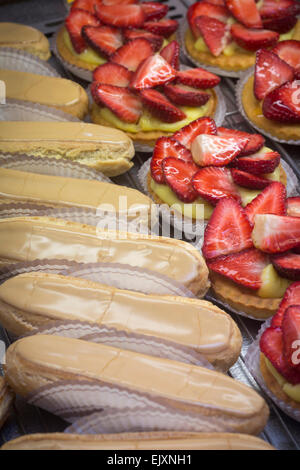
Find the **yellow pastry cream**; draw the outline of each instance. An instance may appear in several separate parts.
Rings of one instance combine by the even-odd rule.
[[[265,298],[274,298],[283,297],[286,290],[292,281],[284,278],[280,277],[272,264],[268,264],[264,269],[261,277],[262,281],[262,285],[257,293],[260,297]]]
[[[72,54],[80,60],[90,63],[97,66],[102,64],[106,62],[107,60],[97,52],[88,46],[82,53],[78,54],[74,49],[69,35],[66,29],[63,32],[63,40],[65,45]]]
[[[263,355],[263,357],[266,366],[271,375],[272,375],[285,394],[290,398],[296,402],[300,404],[300,384],[294,385],[290,383],[280,374],[279,373],[268,359]]]

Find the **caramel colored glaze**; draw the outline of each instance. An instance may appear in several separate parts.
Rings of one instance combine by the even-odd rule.
[[[185,450],[272,450],[276,450],[271,445],[259,438],[250,435],[225,433],[219,433],[154,432],[150,433],[132,433],[85,435],[59,433],[26,435],[5,443],[0,450],[113,450]]]
[[[32,54],[37,55],[40,59],[44,60],[48,60],[50,56],[50,50],[49,43],[46,37],[41,32],[34,28],[29,26],[15,23],[4,22],[0,22],[0,47],[8,47],[23,50]]]

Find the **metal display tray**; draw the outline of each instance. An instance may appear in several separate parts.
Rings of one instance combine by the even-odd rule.
[[[236,315],[228,310],[241,330],[243,337],[243,345],[241,354],[237,362],[230,370],[229,374],[236,379],[241,381],[257,390],[266,400],[270,408],[270,417],[264,430],[260,436],[279,450],[300,450],[300,424],[287,416],[270,401],[253,378],[245,365],[244,358],[248,348],[256,336],[262,322],[260,322]],[[63,0],[24,0],[17,3],[11,2],[0,6],[0,15],[1,21],[11,21],[28,24],[42,30],[50,39],[67,13],[67,2]],[[26,404],[22,399],[17,398],[12,415],[0,431],[0,445],[4,442],[20,435],[36,432],[48,432],[63,431],[66,426],[66,423],[47,412]],[[223,126],[248,131],[253,131],[238,111],[235,98],[234,88],[236,83],[234,79],[223,78],[221,84],[222,91],[226,99],[227,107],[226,117]],[[279,144],[267,138],[267,145],[279,152],[284,160],[292,167],[300,182],[300,159],[298,160],[299,147]],[[144,161],[151,155],[137,152],[134,161],[134,166],[128,173],[112,179],[115,183],[142,190],[138,182],[137,173]],[[193,3],[193,0],[160,0],[169,5],[169,17],[179,20],[184,17],[188,6]],[[49,62],[62,76],[77,81],[86,88],[88,84],[75,77],[69,72],[63,68],[53,55]],[[12,340],[6,331],[0,327],[0,339],[9,345]],[[218,302],[211,293],[207,295],[207,299],[218,305]],[[183,56],[182,62],[191,65]]]

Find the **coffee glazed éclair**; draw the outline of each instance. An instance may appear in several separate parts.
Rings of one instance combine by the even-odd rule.
[[[45,35],[35,28],[25,25],[7,22],[0,22],[0,54],[1,52],[1,47],[7,47],[19,50],[32,54],[45,61],[49,59],[51,54],[50,49],[49,42]]]
[[[80,340],[57,336],[40,334],[17,340],[7,350],[5,370],[8,382],[15,392],[24,397],[37,391],[43,386],[63,380],[79,382],[86,381],[91,384],[108,386],[120,390],[126,389],[129,394],[136,392],[148,397],[153,403],[160,404],[171,410],[186,413],[192,413],[194,417],[199,419],[199,428],[204,431],[207,427],[205,420],[212,419],[220,432],[236,432],[258,434],[265,426],[269,413],[267,405],[261,396],[251,388],[219,372],[212,370],[175,361],[168,360]],[[110,394],[111,407],[116,407],[115,399],[119,404],[119,397]],[[102,395],[97,393],[95,397],[99,407]],[[68,400],[73,399],[69,391]],[[49,402],[47,408],[52,407]]]
[[[238,328],[229,315],[211,303],[203,300],[172,296],[150,295],[120,289],[83,279],[39,272],[19,274],[0,285],[0,321],[3,327],[16,335],[20,336],[57,321],[77,321],[94,323],[103,327],[112,328],[124,333],[135,334],[167,340],[201,354],[218,369],[226,371],[236,362],[241,348],[242,339]],[[16,298],[15,292],[20,293]]]

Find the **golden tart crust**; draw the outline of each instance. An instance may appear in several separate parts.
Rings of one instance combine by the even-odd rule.
[[[262,110],[262,102],[258,101],[255,97],[253,90],[254,80],[254,76],[251,76],[245,84],[242,93],[242,104],[245,112],[250,121],[259,128],[265,131],[275,137],[285,140],[300,140],[300,124],[286,124],[278,122],[272,121],[264,117]]]
[[[255,52],[248,51],[242,52],[237,52],[231,56],[226,56],[223,54],[217,57],[213,56],[210,52],[206,52],[198,51],[194,46],[195,41],[192,32],[190,28],[188,28],[185,34],[185,44],[187,51],[191,57],[200,62],[214,67],[218,67],[225,70],[230,71],[242,71],[247,69],[255,64]],[[293,33],[292,39],[300,40],[300,20],[298,20]]]
[[[56,40],[56,45],[59,53],[64,60],[69,63],[78,67],[88,70],[92,71],[98,66],[95,64],[91,63],[82,60],[77,57],[69,50],[64,41],[64,33],[67,29],[63,26],[58,32]]]

